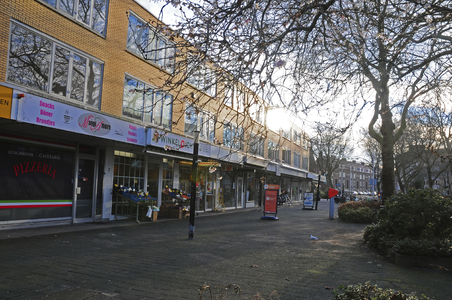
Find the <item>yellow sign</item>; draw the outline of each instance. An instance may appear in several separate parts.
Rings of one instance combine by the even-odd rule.
[[[200,167],[218,167],[221,165],[217,162],[199,162],[198,165]]]
[[[12,119],[11,118],[11,114],[12,100],[13,90],[9,88],[2,86],[0,86],[0,118]]]

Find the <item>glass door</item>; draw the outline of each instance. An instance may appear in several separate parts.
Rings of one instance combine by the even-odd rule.
[[[77,195],[76,203],[75,214],[76,219],[88,219],[92,220],[93,216],[93,201],[94,197],[95,175],[95,159],[90,159],[80,158],[78,165]]]
[[[242,207],[243,205],[243,178],[241,177],[239,177],[237,183],[237,207]]]

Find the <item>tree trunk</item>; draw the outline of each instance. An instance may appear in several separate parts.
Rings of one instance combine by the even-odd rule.
[[[394,133],[395,125],[392,119],[392,113],[389,106],[389,92],[386,86],[381,89],[382,90],[379,96],[381,101],[381,110],[380,115],[382,120],[381,123],[381,133],[382,137],[381,141],[382,155],[382,171],[381,175],[382,189],[382,201],[384,205],[385,200],[390,198],[394,193],[395,189],[394,154],[394,148],[395,140]]]

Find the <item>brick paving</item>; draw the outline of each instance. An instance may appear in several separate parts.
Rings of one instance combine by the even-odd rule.
[[[365,225],[348,223],[328,219],[328,202],[320,201],[318,211],[302,210],[300,205],[280,208],[278,212],[279,221],[261,220],[262,210],[258,208],[234,211],[199,214],[195,221],[195,240],[188,240],[188,219],[161,220],[151,223],[118,222],[0,231],[0,299],[198,299],[199,289],[203,286],[207,286],[202,299],[215,299],[224,294],[226,299],[251,299],[258,294],[264,299],[331,299],[332,289],[344,284],[354,284],[367,282],[407,292],[416,292],[437,299],[452,299],[452,273],[438,270],[409,268],[396,266],[363,245],[362,236]],[[241,298],[231,292],[237,286],[241,293]],[[310,240],[311,235],[317,236],[319,240]]]

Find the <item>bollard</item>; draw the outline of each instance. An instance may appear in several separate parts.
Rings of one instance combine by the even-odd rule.
[[[334,218],[334,197],[332,198],[330,198],[330,203],[329,216],[330,220],[333,220]]]

